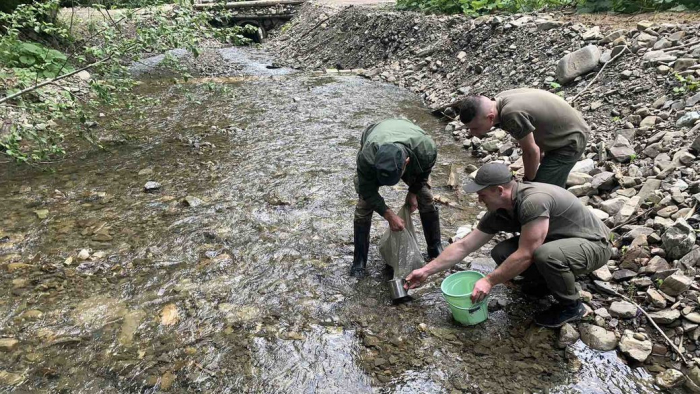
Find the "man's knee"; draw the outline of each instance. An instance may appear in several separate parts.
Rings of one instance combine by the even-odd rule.
[[[560,248],[555,245],[545,243],[535,250],[533,254],[533,264],[535,264],[540,272],[544,270],[558,269],[565,265],[565,257]]]
[[[426,186],[424,186],[417,195],[418,204],[419,212],[422,213],[426,213],[438,211],[434,201],[433,195],[430,189]]]
[[[357,222],[364,222],[371,221],[373,212],[374,212],[372,208],[363,199],[359,199],[356,205],[354,215],[354,220]]]
[[[498,265],[502,264],[509,256],[517,250],[518,246],[519,237],[513,237],[508,239],[497,244],[491,251],[491,256],[496,263]]]

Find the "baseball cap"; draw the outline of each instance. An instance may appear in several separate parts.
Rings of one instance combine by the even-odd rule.
[[[380,146],[375,156],[375,166],[377,174],[378,183],[383,186],[391,186],[397,184],[401,177],[405,161],[407,157],[406,151],[398,145],[393,143],[388,143]]]
[[[513,179],[513,175],[507,165],[503,163],[487,163],[478,170],[476,176],[471,182],[466,184],[463,190],[468,193],[473,193],[483,189],[489,186],[499,185],[507,183]]]

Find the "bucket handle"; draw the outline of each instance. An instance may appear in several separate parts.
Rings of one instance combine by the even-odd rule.
[[[465,308],[450,304],[451,307],[464,311],[466,311],[470,314],[472,314],[480,310],[483,304],[479,304],[471,307],[469,308]]]

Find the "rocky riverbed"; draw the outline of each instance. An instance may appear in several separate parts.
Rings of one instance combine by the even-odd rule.
[[[469,93],[491,96],[503,90],[521,87],[546,89],[564,97],[583,113],[593,130],[584,159],[574,168],[566,186],[614,230],[615,254],[606,266],[581,281],[581,291],[590,315],[579,325],[565,326],[559,334],[560,346],[575,343],[580,337],[587,346],[600,350],[615,350],[632,365],[642,365],[655,375],[656,383],[663,388],[683,387],[700,393],[700,315],[697,267],[700,257],[696,234],[700,226],[700,214],[696,212],[700,199],[700,137],[700,30],[694,13],[652,21],[637,17],[635,23],[584,25],[567,15],[548,13],[505,16],[486,16],[474,19],[457,16],[435,16],[355,7],[335,8],[307,5],[302,17],[296,20],[274,44],[288,65],[333,73],[352,72],[373,80],[390,82],[420,94],[426,102],[444,122],[444,133],[453,136],[478,162],[466,169],[469,173],[485,162],[501,159],[518,171],[522,166],[518,145],[501,130],[494,130],[483,139],[468,136],[462,124],[444,106]],[[653,320],[681,354],[677,353],[648,320]],[[649,312],[646,317],[630,300]]]

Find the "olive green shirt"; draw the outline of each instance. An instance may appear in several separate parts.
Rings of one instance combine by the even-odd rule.
[[[570,106],[563,98],[543,90],[522,88],[504,91],[496,96],[497,109],[499,116],[499,126],[519,141],[532,132],[536,143],[543,152],[557,151],[565,155],[579,155],[583,153],[590,133],[590,128],[579,112]]]
[[[357,156],[357,175],[355,179],[355,189],[360,196],[372,206],[373,210],[383,216],[388,208],[383,198],[379,193],[379,185],[376,174],[376,169],[374,165],[376,152],[382,144],[395,143],[402,145],[410,158],[409,163],[401,178],[409,187],[409,192],[416,193],[427,184],[431,170],[437,160],[437,149],[435,144],[425,131],[411,121],[404,119],[388,119],[367,128],[362,135],[360,151]]]
[[[503,208],[493,212],[488,212],[480,221],[477,227],[480,231],[489,234],[494,234],[499,231],[512,232],[521,232],[522,226],[538,218],[542,217],[550,219],[546,242],[566,238],[581,238],[593,241],[609,242],[610,231],[604,223],[599,219],[570,192],[560,187],[548,184],[532,182],[517,182],[513,193],[514,209],[511,213]]]

